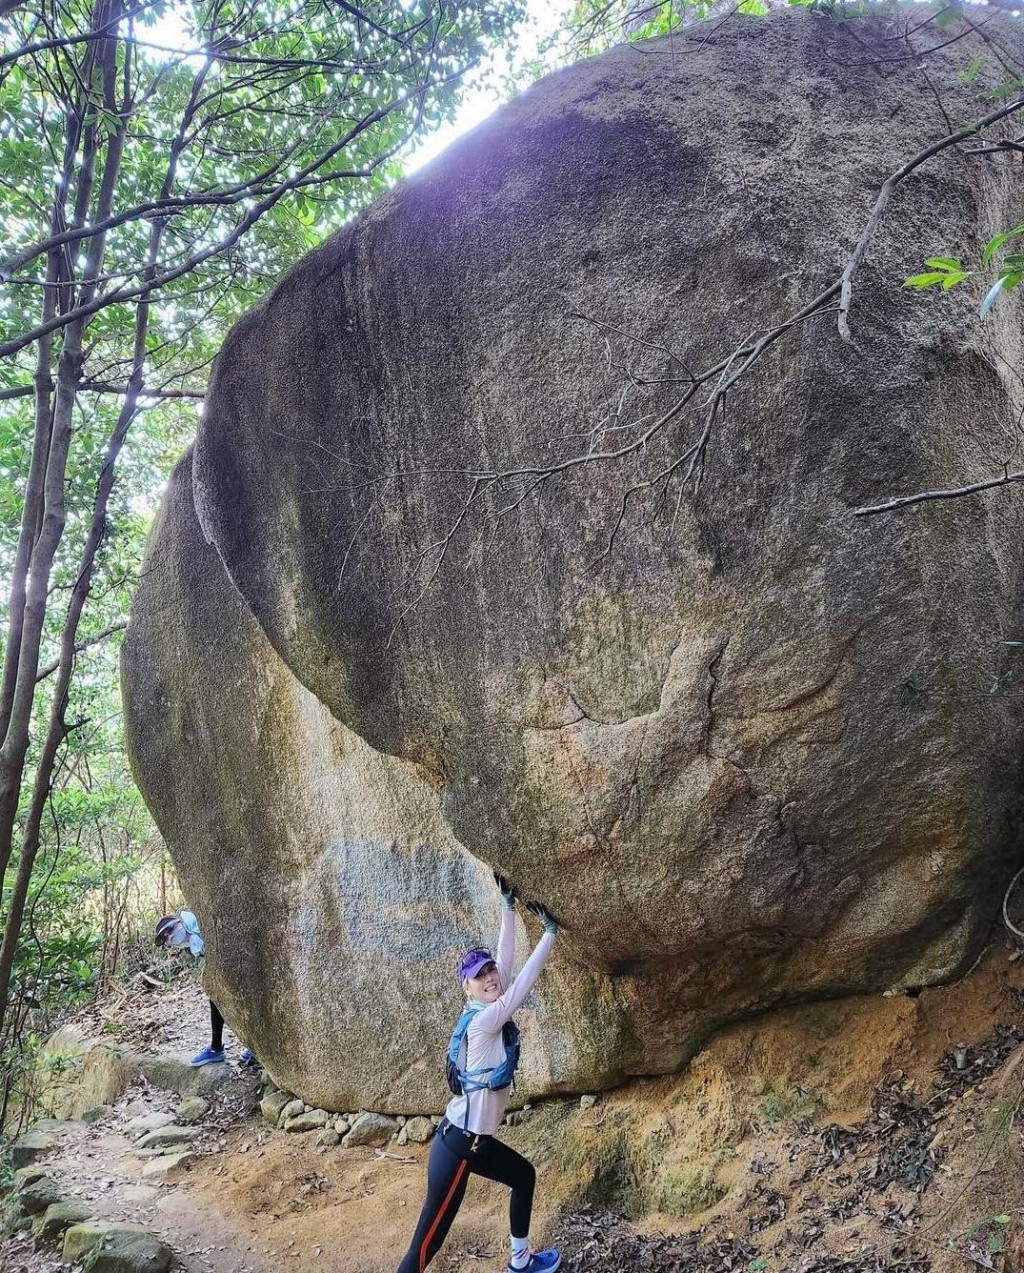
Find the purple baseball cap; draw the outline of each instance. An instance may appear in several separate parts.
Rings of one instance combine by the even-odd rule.
[[[458,968],[458,977],[460,982],[467,978],[475,978],[486,964],[495,962],[493,956],[490,951],[482,947],[475,947],[468,950],[460,960]]]

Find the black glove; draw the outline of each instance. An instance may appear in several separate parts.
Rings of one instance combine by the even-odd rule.
[[[514,909],[516,904],[516,893],[514,887],[507,878],[495,871],[494,873],[494,879],[501,895],[503,907],[510,910]]]
[[[531,901],[525,904],[527,909],[543,925],[545,932],[552,934],[556,934],[559,928],[558,924],[544,905],[538,901]]]

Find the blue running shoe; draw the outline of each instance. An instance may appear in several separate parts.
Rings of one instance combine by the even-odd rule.
[[[531,1253],[525,1263],[520,1265],[509,1264],[507,1273],[552,1273],[560,1267],[561,1261],[560,1251],[553,1249],[548,1249],[543,1251]]]
[[[190,1065],[194,1067],[199,1067],[210,1064],[225,1062],[225,1052],[223,1048],[219,1050],[215,1050],[211,1047],[207,1047],[191,1058]]]

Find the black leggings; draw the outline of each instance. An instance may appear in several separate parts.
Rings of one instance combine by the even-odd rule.
[[[428,1158],[427,1195],[411,1245],[397,1273],[422,1273],[443,1244],[465,1195],[469,1175],[474,1173],[509,1186],[512,1190],[510,1202],[510,1230],[513,1237],[528,1238],[536,1175],[534,1167],[527,1159],[493,1137],[468,1135],[444,1121],[433,1140]]]
[[[223,1050],[223,1041],[224,1019],[216,1006],[211,999],[210,1004],[211,1038],[211,1049],[218,1052]]]

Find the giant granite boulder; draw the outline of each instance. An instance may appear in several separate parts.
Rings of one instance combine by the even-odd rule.
[[[861,521],[851,510],[884,497],[988,475],[1012,449],[1021,405],[1021,316],[1012,296],[983,324],[969,290],[913,296],[899,286],[931,254],[977,255],[988,236],[1020,220],[1009,179],[952,150],[899,188],[855,285],[852,346],[838,340],[833,316],[795,327],[733,388],[712,432],[699,493],[680,487],[712,381],[678,408],[691,379],[792,315],[839,274],[884,177],[937,137],[955,123],[985,115],[1002,72],[983,45],[919,29],[929,68],[888,56],[908,27],[906,16],[850,23],[803,11],[694,27],[672,41],[619,49],[546,79],[303,261],[230,335],[217,362],[193,459],[178,468],[154,535],[125,647],[125,698],[136,774],[208,933],[210,991],[283,1085],[325,1108],[433,1109],[441,1102],[439,1053],[458,1002],[451,966],[460,945],[486,937],[496,917],[490,867],[549,904],[566,928],[528,1019],[526,1090],[579,1089],[680,1066],[718,1022],[786,1001],[951,978],[978,953],[1018,850],[1022,716],[1012,676],[1021,629],[1022,502],[1008,492]]]

